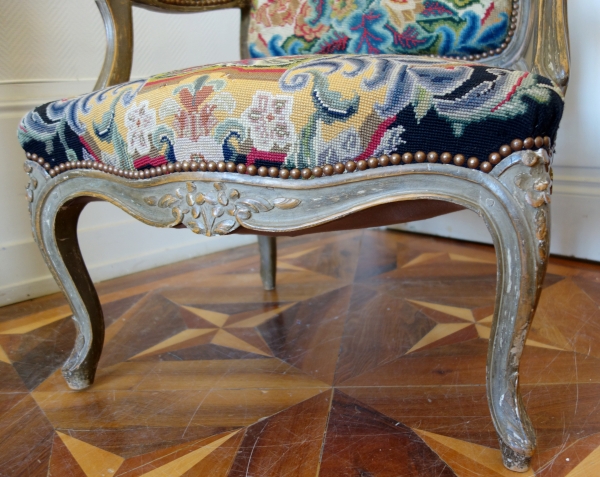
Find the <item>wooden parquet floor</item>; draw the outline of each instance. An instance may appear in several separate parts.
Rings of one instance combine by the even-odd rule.
[[[369,230],[279,240],[278,290],[266,293],[261,287],[256,246],[245,247],[109,281],[98,285],[108,329],[96,384],[80,393],[68,390],[59,370],[75,339],[69,308],[60,294],[0,308],[0,476],[107,477],[265,477],[516,476],[503,468],[486,400],[485,367],[495,290],[495,254],[491,247],[381,230]],[[600,477],[600,266],[552,258],[539,308],[523,355],[521,380],[525,403],[538,434],[538,450],[530,474],[547,477]]]

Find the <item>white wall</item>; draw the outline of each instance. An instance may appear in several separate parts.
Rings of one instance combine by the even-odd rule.
[[[23,154],[16,139],[16,128],[19,120],[30,108],[49,100],[75,95],[91,90],[102,65],[105,45],[103,26],[93,0],[0,0],[0,141],[1,145],[0,206],[0,306],[57,290],[32,240],[24,194],[26,176],[22,171]],[[600,76],[600,31],[596,25],[600,12],[600,3],[596,0],[579,0],[569,3],[573,67],[565,117],[562,124],[555,161],[555,182],[553,202],[552,252],[600,261],[600,247],[596,238],[600,230],[600,166],[598,162],[596,142],[600,136],[600,91],[593,87]],[[93,203],[84,212],[80,227],[81,245],[93,278],[98,281],[252,241],[252,237],[203,238],[184,230],[164,230],[144,226],[109,204]],[[136,37],[133,77],[141,77],[171,69],[238,58],[239,15],[237,10],[185,15],[164,14],[134,9]],[[408,229],[473,240],[490,241],[484,225],[474,214],[465,211],[439,218],[402,226]]]
[[[600,75],[600,30],[597,23],[600,18],[600,2],[596,0],[576,0],[569,3],[569,18],[572,68],[570,84],[566,100],[566,108],[557,139],[557,153],[554,159],[554,183],[552,201],[552,219],[551,252],[555,254],[600,261],[600,171],[600,158],[598,144],[600,140],[600,91],[597,86]],[[445,216],[395,227],[399,229],[490,243],[491,239],[483,223],[472,211],[462,211]]]
[[[0,306],[58,290],[32,239],[24,193],[27,179],[22,167],[24,156],[16,138],[17,122],[29,109],[46,101],[76,95],[91,90],[102,65],[106,43],[102,21],[93,0],[0,0],[0,164],[0,279]],[[232,236],[220,238],[199,237],[186,230],[170,230],[153,228],[139,223],[117,208],[105,203],[92,203],[85,209],[79,228],[82,251],[94,280],[99,281],[226,248],[255,241],[253,236]],[[135,8],[134,12],[135,42],[133,77],[140,77],[177,68],[239,58],[239,11],[233,10],[196,14],[178,15],[153,12]]]

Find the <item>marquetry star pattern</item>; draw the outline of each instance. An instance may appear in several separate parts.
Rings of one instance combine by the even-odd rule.
[[[117,288],[101,295],[107,325],[104,349],[94,387],[79,393],[68,390],[59,372],[71,349],[74,335],[70,309],[63,303],[32,305],[28,313],[0,319],[0,400],[0,471],[10,467],[16,474],[80,477],[229,477],[293,475],[333,477],[340,475],[402,475],[404,465],[407,474],[469,477],[514,475],[503,467],[485,396],[485,363],[493,316],[496,256],[489,248],[402,234],[366,231],[282,241],[278,262],[278,286],[275,292],[262,291],[255,248],[203,268],[186,267]],[[525,347],[529,362],[520,378],[527,388],[525,399],[541,444],[532,464],[538,474],[556,477],[590,477],[600,466],[600,438],[595,419],[600,391],[600,286],[600,272],[551,264],[537,314]]]
[[[489,340],[493,315],[486,316],[478,320],[475,317],[471,309],[414,300],[407,300],[422,310],[433,310],[449,317],[456,318],[455,322],[448,322],[447,319],[437,323],[434,328],[419,340],[407,353],[411,353],[421,349],[426,349],[448,344],[461,342],[476,337]],[[536,341],[532,339],[526,339],[526,346],[530,346],[542,348],[567,351],[559,347]],[[435,321],[435,314],[433,318]]]
[[[181,477],[193,471],[192,475],[208,475],[211,471],[211,465],[215,465],[215,461],[207,462],[217,451],[221,451],[219,457],[230,460],[239,445],[241,430],[223,433],[204,439],[197,440],[136,456],[127,459],[80,440],[57,430],[53,444],[53,454],[50,461],[50,475],[81,475],[81,477],[122,477],[135,475],[141,477]]]
[[[270,349],[256,328],[295,305],[295,302],[281,306],[277,306],[267,311],[261,311],[253,314],[241,313],[241,319],[236,315],[230,315],[192,306],[182,306],[182,308],[206,321],[208,327],[186,329],[155,345],[135,355],[132,359],[161,354],[183,349],[198,345],[211,344],[263,356],[272,356]]]

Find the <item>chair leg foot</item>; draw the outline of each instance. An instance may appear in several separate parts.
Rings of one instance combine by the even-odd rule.
[[[98,358],[101,352],[102,344],[96,341],[94,350],[91,346],[86,346],[86,343],[94,343],[89,333],[84,333],[77,324],[80,320],[74,319],[77,330],[77,336],[75,344],[70,356],[64,364],[62,368],[62,374],[69,387],[74,390],[82,390],[87,388],[93,384],[97,368]]]
[[[503,462],[505,467],[510,470],[516,472],[527,472],[529,469],[531,461],[531,456],[527,456],[516,452],[501,441],[500,442]]]
[[[95,372],[94,367],[86,366],[87,363],[82,363],[79,368],[72,369],[65,365],[62,370],[62,374],[69,387],[74,390],[84,390],[93,384]]]
[[[276,272],[277,250],[276,237],[262,236],[259,235],[258,238],[260,254],[260,273],[264,289],[267,291],[274,290],[276,285]]]

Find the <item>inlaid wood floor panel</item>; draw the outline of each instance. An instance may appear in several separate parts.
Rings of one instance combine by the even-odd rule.
[[[97,284],[107,326],[104,349],[95,384],[85,391],[69,391],[59,370],[72,348],[76,335],[67,303],[59,294],[0,308],[0,477],[288,477],[516,476],[503,467],[486,399],[485,365],[493,312],[496,275],[495,255],[492,247],[382,230],[367,230],[279,240],[277,290],[266,292],[261,287],[257,246],[247,246]],[[538,447],[529,476],[560,477],[600,477],[600,265],[552,257],[538,310],[522,356],[521,379],[524,401],[537,432]]]

